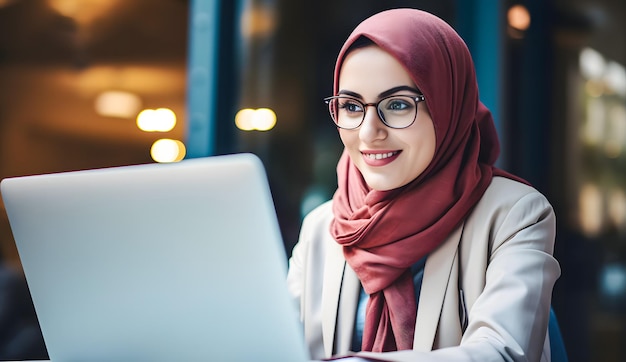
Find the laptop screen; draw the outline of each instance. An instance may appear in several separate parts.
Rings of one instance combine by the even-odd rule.
[[[51,360],[248,360],[305,361],[307,355],[294,305],[288,294],[285,281],[287,261],[263,164],[250,153],[187,160],[173,164],[152,164],[12,178],[1,181],[1,192]]]

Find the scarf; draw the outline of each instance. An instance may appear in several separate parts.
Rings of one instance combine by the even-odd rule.
[[[495,174],[511,176],[493,166],[499,152],[498,138],[490,111],[479,100],[477,83],[472,59],[464,42],[452,28],[442,20],[423,11],[412,9],[395,9],[378,13],[359,24],[348,38],[338,56],[334,76],[334,93],[339,89],[338,81],[342,62],[354,41],[361,37],[368,38],[403,64],[415,83],[423,93],[434,124],[436,139],[435,155],[427,168],[418,178],[397,190],[379,191],[370,189],[346,152],[341,157],[337,165],[338,187],[333,197],[334,218],[331,224],[331,233],[336,241],[343,246],[344,256],[357,275],[370,298],[367,305],[362,350],[378,352],[412,349],[417,309],[410,266],[438,247],[463,220],[483,195]]]

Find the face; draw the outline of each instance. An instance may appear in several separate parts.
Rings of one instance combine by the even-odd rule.
[[[353,162],[360,171],[368,185],[373,189],[383,191],[402,187],[418,177],[429,165],[434,156],[436,143],[434,126],[425,102],[419,102],[416,121],[408,128],[398,129],[389,128],[382,122],[373,106],[367,106],[363,122],[359,128],[352,130],[338,129],[341,139]],[[409,74],[397,60],[379,47],[373,45],[353,50],[345,57],[339,76],[339,93],[353,96],[364,103],[374,103],[388,95],[389,91],[399,87],[418,89]],[[390,95],[417,95],[416,91],[398,90]]]

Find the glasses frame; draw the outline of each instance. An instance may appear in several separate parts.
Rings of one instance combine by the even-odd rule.
[[[418,105],[421,102],[425,101],[425,97],[423,94],[415,95],[398,94],[392,95],[380,99],[376,102],[370,103],[365,103],[354,97],[346,95],[339,95],[327,97],[323,99],[328,106],[328,110],[335,125],[339,128],[347,130],[353,130],[357,129],[362,125],[366,115],[367,108],[371,106],[375,107],[378,117],[384,125],[392,129],[404,129],[409,127],[414,124],[417,117]],[[393,127],[386,122],[379,109],[380,103],[390,98],[399,97],[408,97],[414,101],[416,110],[415,115],[411,123],[403,127]],[[341,99],[349,99],[361,105],[363,109],[363,113],[361,121],[354,127],[343,127],[339,125],[331,108],[331,102],[336,99]]]

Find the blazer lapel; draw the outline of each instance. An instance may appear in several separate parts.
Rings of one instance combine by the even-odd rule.
[[[452,269],[453,263],[456,257],[459,243],[462,233],[463,225],[461,225],[449,236],[447,240],[443,243],[427,257],[421,289],[420,299],[419,299],[413,348],[416,350],[426,351],[430,351],[433,346],[446,291]]]
[[[351,350],[355,326],[355,321],[361,289],[361,283],[356,274],[346,262],[343,276],[338,311],[338,316],[336,330],[336,337],[335,354],[345,354]]]
[[[341,246],[336,243],[329,243],[329,247],[325,262],[323,282],[322,299],[322,328],[324,349],[326,357],[332,356],[333,352],[333,343],[335,335],[336,325],[342,281],[346,266],[346,262],[343,256],[343,251]]]

